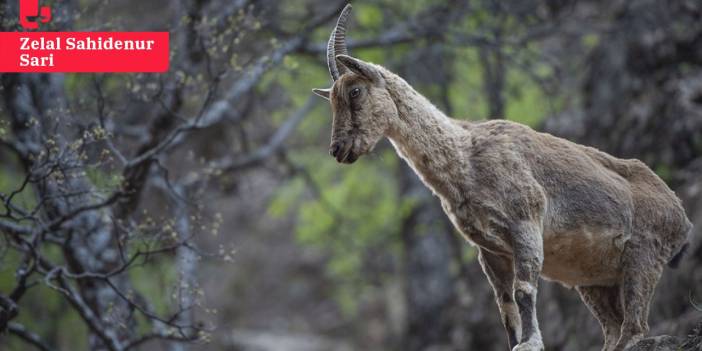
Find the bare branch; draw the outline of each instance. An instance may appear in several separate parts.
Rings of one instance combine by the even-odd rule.
[[[226,172],[231,172],[256,165],[270,157],[282,147],[287,139],[295,130],[299,124],[317,104],[319,99],[314,96],[310,96],[303,106],[292,114],[277,130],[266,144],[254,151],[244,156],[233,160],[229,159],[216,162],[213,166]]]
[[[36,349],[44,351],[51,351],[56,350],[50,346],[38,335],[28,330],[24,325],[17,323],[9,323],[8,329],[9,333],[13,334],[25,342],[35,347]]]
[[[100,319],[86,303],[78,292],[72,288],[70,284],[62,276],[63,268],[57,267],[46,274],[44,281],[47,286],[63,294],[64,296],[78,313],[92,332],[102,340],[107,348],[113,351],[120,351],[124,349],[120,341],[118,336],[113,333],[112,329],[105,327]],[[51,281],[56,279],[59,285],[55,285]]]
[[[153,333],[144,334],[127,343],[124,350],[129,350],[137,347],[149,341],[157,339],[160,340],[169,340],[179,342],[191,342],[196,340],[200,337],[197,334],[185,336],[180,336],[176,334],[166,333],[153,332]]]
[[[0,218],[0,231],[13,235],[28,235],[32,233],[32,229],[28,227],[22,226],[10,221],[2,220]]]
[[[97,210],[107,207],[115,202],[121,197],[125,195],[121,192],[118,191],[113,193],[110,197],[98,203],[78,207],[67,213],[55,219],[50,223],[44,226],[42,231],[44,233],[58,229],[61,225],[69,221],[86,212]]]

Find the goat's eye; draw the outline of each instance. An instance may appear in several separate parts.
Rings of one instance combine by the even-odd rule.
[[[349,94],[350,98],[357,98],[360,94],[361,91],[360,88],[355,88],[351,90]]]

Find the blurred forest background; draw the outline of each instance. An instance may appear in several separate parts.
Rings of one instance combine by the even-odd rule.
[[[507,345],[489,284],[476,261],[475,251],[454,232],[437,203],[385,141],[372,154],[348,168],[327,155],[332,115],[328,104],[309,90],[331,85],[324,59],[325,43],[344,0],[114,0],[92,1],[44,1],[53,5],[54,19],[49,30],[168,30],[171,34],[171,71],[167,74],[102,74],[0,75],[0,350],[23,350],[271,350],[302,351],[351,350],[506,350]],[[349,33],[351,54],[393,69],[450,116],[468,119],[507,118],[623,157],[642,159],[678,193],[696,227],[687,256],[677,270],[667,269],[658,287],[650,318],[652,334],[686,335],[702,317],[702,4],[697,0],[658,1],[523,0],[355,0]],[[601,329],[574,292],[550,282],[541,282],[538,304],[540,322],[547,350],[599,350],[602,344]],[[17,31],[17,1],[0,1],[0,30]]]

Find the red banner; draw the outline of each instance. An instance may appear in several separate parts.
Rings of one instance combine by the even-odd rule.
[[[39,72],[43,73],[54,72],[166,72],[169,68],[169,32],[0,32],[0,72],[13,72],[22,73]]]

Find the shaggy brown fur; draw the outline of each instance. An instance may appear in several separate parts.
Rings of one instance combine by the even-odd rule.
[[[333,112],[331,154],[340,162],[349,164],[370,151],[382,137],[387,137],[401,156],[441,201],[442,206],[454,225],[479,251],[479,261],[493,288],[511,348],[518,351],[544,349],[534,308],[539,276],[576,288],[584,302],[601,324],[605,338],[604,351],[621,350],[642,338],[648,329],[647,318],[651,297],[664,266],[685,244],[691,225],[676,195],[641,161],[615,158],[598,150],[533,130],[521,124],[501,120],[473,123],[448,118],[401,78],[382,67],[340,54],[336,61],[345,68],[330,90],[315,90],[318,94],[330,100]]]

